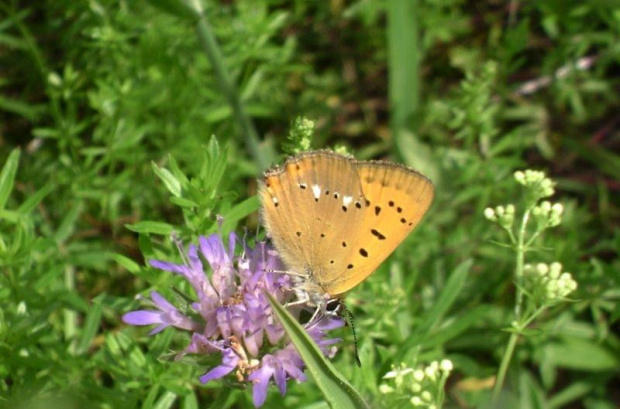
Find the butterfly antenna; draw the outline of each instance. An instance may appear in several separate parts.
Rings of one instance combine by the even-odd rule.
[[[358,367],[362,367],[361,361],[359,357],[359,352],[357,338],[354,323],[354,317],[351,311],[343,304],[341,304],[343,310],[344,316],[348,326],[351,328],[354,340],[354,354],[356,363]]]

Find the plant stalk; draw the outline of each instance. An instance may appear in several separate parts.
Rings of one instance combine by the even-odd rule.
[[[213,68],[220,87],[223,93],[233,110],[233,114],[236,122],[241,125],[241,130],[250,154],[258,165],[261,171],[267,168],[266,158],[260,152],[258,134],[240,99],[239,94],[225,66],[223,57],[212,30],[203,11],[201,11],[196,26],[197,34],[201,45]]]

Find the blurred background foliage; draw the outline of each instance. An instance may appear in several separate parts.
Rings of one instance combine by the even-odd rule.
[[[0,1],[0,165],[4,166],[0,193],[0,407],[189,408],[250,406],[249,392],[233,389],[222,395],[222,382],[196,386],[205,366],[169,362],[166,356],[186,343],[169,332],[148,339],[146,331],[125,327],[118,318],[133,307],[136,292],[170,287],[177,279],[145,267],[145,259],[177,257],[167,235],[174,229],[187,241],[217,230],[215,215],[222,214],[228,220],[222,229],[257,231],[255,180],[264,164],[278,163],[292,120],[301,115],[316,122],[315,148],[346,146],[361,159],[388,158],[418,168],[436,181],[436,203],[418,229],[375,274],[347,297],[347,305],[354,311],[364,367],[353,365],[350,333],[344,330],[339,369],[367,396],[377,396],[379,379],[394,364],[449,358],[456,364],[447,392],[449,407],[476,407],[486,402],[506,341],[514,300],[511,253],[493,243],[498,233],[481,215],[487,206],[520,201],[511,173],[524,167],[545,170],[558,184],[555,198],[566,206],[563,225],[545,235],[533,261],[561,261],[580,284],[574,301],[548,312],[519,344],[506,389],[505,407],[612,408],[620,403],[618,318],[620,293],[619,230],[620,150],[619,117],[620,8],[615,1],[476,2],[459,0],[334,0],[319,2],[272,0],[203,1],[204,14],[220,47],[223,65],[260,137],[259,151],[254,152],[222,89],[222,80],[201,45],[195,21],[169,13],[166,0]],[[296,384],[282,401],[274,391],[265,406],[308,407],[321,399],[314,388]],[[432,310],[455,271],[468,274],[448,311]],[[179,196],[164,182],[166,169],[186,178]]]

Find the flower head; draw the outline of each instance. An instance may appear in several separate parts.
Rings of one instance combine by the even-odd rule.
[[[191,305],[187,313],[182,312],[155,291],[150,294],[154,309],[129,312],[122,317],[125,322],[134,325],[146,325],[157,324],[151,335],[171,327],[191,332],[191,342],[183,353],[202,354],[220,354],[222,358],[221,364],[211,369],[199,378],[204,383],[221,378],[234,372],[239,382],[252,383],[254,404],[257,408],[265,402],[268,386],[273,378],[281,394],[285,395],[287,380],[305,381],[306,377],[303,372],[305,365],[294,347],[286,337],[283,329],[272,313],[271,307],[264,293],[269,292],[279,303],[286,303],[294,296],[289,275],[273,272],[284,270],[276,252],[262,241],[252,249],[244,244],[242,256],[235,257],[234,253],[237,237],[231,233],[227,247],[220,236],[200,237],[198,246],[190,245],[182,265],[156,260],[149,261],[152,267],[183,276],[190,284],[197,298]],[[333,357],[336,351],[334,344],[341,340],[327,338],[327,331],[344,326],[344,320],[336,316],[326,315],[304,325],[306,329],[326,356]],[[203,268],[203,258],[211,266],[212,274],[208,277]]]
[[[577,282],[573,279],[571,274],[562,271],[563,267],[559,262],[554,262],[550,264],[540,263],[533,265],[528,263],[524,267],[524,271],[525,285],[530,295],[537,304],[553,304],[567,299],[570,294],[577,289]]]

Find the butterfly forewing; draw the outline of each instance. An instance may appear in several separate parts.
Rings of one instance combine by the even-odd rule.
[[[352,249],[347,242],[355,239],[355,226],[359,226],[364,217],[364,201],[361,184],[354,160],[325,151],[318,151],[303,154],[289,160],[281,167],[268,171],[261,183],[260,196],[262,204],[262,215],[267,230],[280,254],[288,268],[299,274],[311,274],[311,280],[327,293],[332,282],[353,269],[348,262]]]
[[[305,278],[303,291],[319,291],[336,297],[359,284],[383,262],[415,227],[429,207],[433,197],[433,185],[427,178],[411,169],[388,162],[374,161],[359,161],[327,151],[316,151],[302,154],[290,159],[282,166],[268,170],[261,182],[259,194],[262,206],[262,216],[266,228],[288,269]]]
[[[397,247],[417,225],[430,205],[433,197],[433,185],[426,177],[410,169],[387,162],[367,162],[357,161],[356,166],[362,186],[367,206],[364,211],[364,218],[361,224],[355,227],[355,240],[350,243],[354,251],[350,256],[351,263],[355,265],[354,269],[346,274],[340,275],[338,280],[326,289],[330,294],[341,294],[356,286],[372,273]]]

